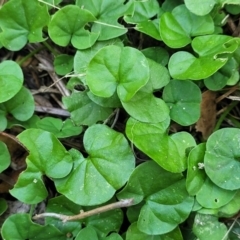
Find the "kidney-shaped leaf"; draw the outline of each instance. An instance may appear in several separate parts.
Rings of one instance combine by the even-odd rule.
[[[86,150],[89,155],[86,159],[77,150],[73,150],[72,154],[75,160],[73,171],[68,176],[63,179],[59,179],[55,180],[55,184],[59,192],[63,194],[75,203],[86,206],[100,204],[107,201],[114,195],[115,191],[122,187],[125,184],[134,168],[134,156],[126,140],[123,135],[115,131],[104,125],[93,125],[86,130],[84,137],[84,145]]]
[[[10,1],[3,5],[0,11],[0,26],[2,30],[0,34],[0,38],[2,45],[10,50],[15,51],[19,50],[24,47],[28,40],[31,42],[39,42],[44,40],[42,37],[42,28],[47,25],[50,19],[48,12],[47,5],[41,6],[37,0],[28,1],[20,0],[14,0]]]
[[[122,48],[117,46],[107,46],[98,51],[96,55],[92,59],[89,64],[87,68],[86,79],[91,92],[95,95],[106,98],[112,96],[116,90],[121,101],[128,101],[135,95],[137,91],[147,83],[149,79],[149,67],[148,62],[144,55],[139,51],[135,49],[130,47],[126,47]]]
[[[43,182],[42,175],[45,174],[49,177],[54,178],[60,178],[64,177],[71,171],[73,163],[70,155],[58,140],[52,133],[48,132],[38,129],[29,129],[22,132],[18,137],[21,142],[26,146],[30,153],[26,160],[27,165],[27,169],[21,173],[16,184],[15,184],[13,189],[10,191],[12,195],[21,201],[30,204],[35,204],[40,202],[45,199],[47,195],[47,191],[45,187]]]
[[[146,204],[142,208],[139,217],[138,222],[138,226],[139,230],[145,233],[154,235],[167,233],[173,230],[181,223],[186,220],[190,213],[191,213],[194,201],[194,198],[190,196],[186,190],[185,184],[185,180],[183,179],[164,188],[153,194],[146,199]]]
[[[90,12],[79,7],[74,5],[69,5],[64,7],[60,10],[55,13],[51,20],[49,24],[49,28],[48,30],[50,38],[57,44],[61,46],[67,46],[71,42],[74,47],[78,49],[83,49],[91,47],[97,39],[99,34],[98,33],[90,32],[84,28],[88,22],[92,22],[96,20],[94,16]]]
[[[30,214],[23,213],[19,213],[17,214],[11,215],[4,223],[1,230],[2,236],[5,239],[33,239],[40,240],[44,239],[59,240],[65,240],[66,236],[53,226],[49,225],[42,226],[31,221],[30,216]]]
[[[78,6],[83,7],[92,13],[97,19],[93,24],[92,29],[92,30],[96,32],[100,32],[99,39],[101,41],[111,39],[122,35],[127,32],[127,30],[123,25],[119,24],[118,19],[123,16],[128,6],[123,3],[126,1],[122,0],[115,1],[95,0],[88,1],[82,0],[77,0],[76,3]]]
[[[0,103],[8,100],[18,93],[22,86],[23,82],[23,74],[21,69],[17,63],[13,61],[7,60],[9,61],[5,61],[0,64]]]
[[[63,146],[59,140],[55,136],[55,135],[49,132],[38,129],[27,129],[17,136],[21,143],[23,143],[29,151],[30,153],[28,157],[32,164],[38,168],[40,172],[41,172],[52,178],[60,178],[64,177],[71,171],[72,167],[72,158],[68,152]]]
[[[213,133],[208,139],[206,146],[206,151],[204,159],[205,170],[210,179],[217,185],[222,188],[230,190],[240,189],[240,178],[239,174],[240,168],[240,137],[239,139],[240,133],[240,129],[230,128],[223,128]]]

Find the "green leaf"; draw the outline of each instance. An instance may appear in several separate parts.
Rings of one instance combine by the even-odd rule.
[[[100,238],[98,238],[96,230],[91,226],[90,226],[83,228],[78,234],[75,239],[76,240],[89,239],[93,240],[97,240]]]
[[[54,60],[54,68],[57,74],[60,75],[65,75],[71,72],[73,68],[73,56],[65,54],[61,54],[61,55],[56,56]]]
[[[67,109],[71,114],[71,118],[77,126],[82,125],[86,125],[90,126],[94,124],[99,121],[107,119],[112,112],[112,108],[108,108],[102,107],[91,100],[88,96],[87,92],[73,92],[71,96],[67,97],[63,97],[62,102],[63,100],[63,103]]]
[[[97,42],[89,49],[79,50],[77,51],[74,57],[74,72],[77,74],[81,75],[81,77],[80,77],[83,83],[85,83],[84,76],[82,76],[86,74],[87,67],[89,63],[93,57],[101,48],[111,45],[116,45],[120,47],[123,47],[122,41],[120,39],[116,38],[117,39],[112,39],[107,41],[103,41]]]
[[[9,60],[5,61],[0,64],[0,103],[4,102],[10,99],[19,92],[22,87],[23,83],[23,74],[21,69],[18,64],[13,61]]]
[[[28,1],[20,0],[12,0],[3,5],[0,11],[0,26],[2,30],[0,34],[0,40],[3,46],[12,51],[16,51],[22,49],[28,40],[30,43],[36,42],[40,42],[44,40],[42,36],[42,28],[46,26],[50,19],[46,5],[42,6],[37,0]]]
[[[0,216],[7,210],[8,206],[8,205],[5,199],[1,198],[0,199]]]
[[[45,211],[48,212],[62,214],[66,215],[71,216],[79,214],[80,210],[82,210],[82,207],[72,202],[64,196],[60,196],[56,197],[49,200]],[[46,217],[45,222],[45,223],[53,226],[66,235],[67,234],[71,233],[72,236],[76,236],[80,229],[82,228],[80,220],[71,221],[63,222],[58,219],[50,217]]]
[[[200,167],[203,165],[203,161],[206,148],[206,144],[204,143],[202,143],[198,145],[191,150],[188,157],[188,164],[186,182],[186,186],[187,190],[191,196],[195,196],[202,186],[207,176],[206,177],[205,171]]]
[[[0,164],[1,162],[0,167],[0,173],[2,172],[9,167],[11,161],[11,157],[7,147],[5,143],[1,141],[0,142]]]
[[[23,87],[22,87],[18,93],[9,100],[3,103],[7,111],[13,115],[16,119],[21,121],[25,121],[29,119],[33,116],[35,108],[35,106],[34,99],[31,93],[27,88]]]
[[[165,48],[159,47],[148,47],[150,48],[146,48],[141,51],[145,56],[146,57],[162,65],[162,66],[166,66],[168,62],[169,58],[169,54]],[[151,65],[150,63],[150,67],[151,69]]]
[[[43,130],[50,132],[52,132],[56,137],[60,138],[64,138],[72,136],[79,135],[82,131],[82,127],[75,126],[71,120],[69,119],[65,120],[67,121],[62,121],[61,119],[50,117],[46,117],[40,120],[36,123],[37,127]]]
[[[178,173],[184,171],[186,168],[186,156],[182,157],[182,151],[186,151],[182,148],[180,153],[178,149],[185,146],[180,141],[180,143],[174,141],[174,138],[167,136],[167,129],[169,125],[169,121],[168,117],[165,121],[156,124],[142,123],[129,117],[126,127],[126,135],[135,146],[155,161],[162,167],[168,171]]]
[[[137,226],[138,226],[139,230],[147,234],[151,235],[164,234],[169,232],[173,230],[181,223],[186,220],[190,213],[192,209],[194,201],[193,197],[190,197],[186,190],[185,185],[185,180],[183,179],[164,188],[153,194],[146,199],[146,203],[141,210]]]
[[[224,189],[231,190],[240,189],[240,179],[239,174],[240,164],[239,160],[240,152],[240,140],[239,138],[240,130],[235,128],[223,128],[213,133],[208,139],[206,147],[206,151],[204,159],[205,170],[210,179],[218,186]]]
[[[230,58],[226,64],[214,74],[208,78],[204,79],[204,83],[207,88],[213,91],[216,91],[221,89],[225,87],[225,85],[229,83],[234,83],[230,85],[232,85],[236,84],[239,79],[238,65],[237,61],[233,58]]]
[[[207,214],[201,214],[197,213],[194,220],[193,229],[194,234],[200,239],[217,239],[221,240],[226,238],[228,229],[225,224],[218,221],[217,217]]]
[[[159,3],[155,0],[151,0],[153,1],[132,1],[131,5],[132,3],[131,9],[134,11],[126,12],[124,19],[127,23],[140,23],[148,20],[157,15],[159,7]]]
[[[188,9],[193,13],[197,15],[203,16],[208,14],[212,10],[214,6],[219,0],[185,0],[185,4]],[[197,6],[199,7],[196,7]]]
[[[126,33],[127,29],[122,25],[118,22],[119,18],[122,17],[127,9],[127,5],[126,5],[124,0],[113,1],[95,0],[91,0],[87,1],[83,0],[77,0],[75,4],[86,9],[92,13],[96,18],[92,26],[92,31],[101,33],[100,34],[98,40],[102,41],[111,39],[122,35]]]
[[[223,189],[214,184],[209,178],[207,178],[201,187],[201,188],[196,195],[196,198],[200,205],[206,208],[214,209],[219,208],[225,205],[231,201],[234,197],[236,193],[236,191],[232,191]],[[208,196],[207,198],[205,197]]]
[[[135,28],[138,31],[144,33],[149,36],[160,41],[162,40],[159,29],[159,19],[154,19],[156,20],[149,20],[142,22],[138,23]]]
[[[171,57],[169,61],[169,69],[170,75],[174,78],[182,80],[189,79],[194,80],[198,80],[206,78],[212,75],[218,70],[225,65],[232,53],[236,51],[239,45],[239,39],[228,36],[220,35],[212,35],[208,36],[202,36],[194,38],[192,42],[192,46],[194,50],[199,56],[197,59],[193,54],[187,52],[181,51],[174,53]]]
[[[21,213],[12,215],[3,223],[1,231],[2,237],[5,239],[33,239],[40,240],[44,239],[59,240],[65,240],[66,236],[56,229],[54,226],[48,225],[43,226],[35,223],[31,221],[30,216],[29,214]]]
[[[86,130],[83,141],[86,151],[89,155],[87,158],[84,158],[81,153],[76,150],[72,150],[72,154],[74,159],[74,167],[71,173],[66,177],[62,179],[54,179],[58,191],[63,194],[75,203],[87,206],[92,205],[100,204],[107,201],[113,196],[115,192],[125,184],[134,168],[134,156],[129,146],[127,141],[122,134],[118,133],[106,126],[98,124],[90,127]]]
[[[132,173],[127,184],[117,195],[118,199],[123,199],[134,198],[134,205],[139,203],[151,195],[166,187],[171,185],[182,179],[182,174],[176,173],[172,173],[161,168],[158,164],[153,161],[148,161],[143,163],[136,167]],[[146,176],[152,176],[147,178]]]
[[[162,99],[154,97],[154,95],[150,93],[144,92],[140,90],[140,91],[135,94],[135,95],[130,101],[126,102],[122,102],[122,104],[127,113],[138,121],[150,123],[156,123],[161,122],[169,118],[169,109],[165,102]]]
[[[185,126],[190,125],[194,123],[199,119],[200,115],[201,92],[198,86],[192,82],[188,81],[171,80],[169,84],[164,88],[163,95],[163,99],[168,105],[170,109],[170,116],[172,120],[173,120],[181,125]]]
[[[45,174],[51,178],[62,178],[66,176],[71,171],[73,163],[70,155],[63,146],[53,134],[39,129],[29,129],[22,132],[18,137],[21,142],[26,146],[30,153],[26,160],[27,165],[27,169],[21,173],[16,184],[15,184],[13,189],[10,191],[12,195],[23,202],[30,204],[34,204],[39,202],[46,198],[47,192],[42,179],[42,175]]]
[[[198,16],[192,13],[187,9],[185,5],[182,4],[173,9],[172,13],[167,12],[162,15],[160,21],[160,32],[162,39],[169,47],[176,48],[184,47],[191,42],[191,37],[201,35],[212,34],[214,31],[214,23],[212,17],[209,15],[202,16]]]
[[[174,230],[166,234],[158,235],[149,235],[140,231],[137,226],[137,225],[136,221],[135,223],[131,224],[127,231],[126,238],[126,240],[163,240],[174,239],[183,240],[183,238],[181,232],[179,228],[177,228]]]
[[[240,191],[238,190],[233,199],[228,203],[222,207],[218,209],[218,216],[220,217],[229,218],[235,215],[239,211],[240,207]]]
[[[85,49],[90,47],[94,44],[98,37],[99,33],[89,31],[84,28],[88,23],[96,20],[92,13],[79,7],[75,5],[69,5],[62,8],[55,13],[50,21],[48,31],[49,35],[53,42],[59,45],[65,47],[71,42],[74,47],[78,49]]]
[[[148,63],[146,59],[142,53],[134,48],[128,47],[121,48],[117,46],[109,46],[101,49],[97,53],[91,60],[87,68],[87,72],[86,79],[91,92],[95,95],[106,98],[112,96],[116,90],[121,101],[128,101],[135,95],[137,91],[147,83],[149,79],[149,68]]]

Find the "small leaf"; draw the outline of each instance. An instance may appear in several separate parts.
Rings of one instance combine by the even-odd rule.
[[[73,68],[73,56],[65,54],[63,54],[56,56],[56,58],[54,60],[54,68],[57,74],[60,75],[65,75],[71,72]]]
[[[204,154],[205,154],[206,144],[204,143],[202,143],[198,145],[191,150],[188,157],[188,168],[186,180],[186,186],[187,190],[191,196],[193,196],[197,194],[197,193],[201,188],[207,176],[206,175],[204,170],[202,169],[201,168],[201,164],[203,164]]]
[[[159,3],[155,0],[151,0],[153,1],[134,1],[130,4],[132,4],[131,9],[133,9],[133,11],[127,12],[126,13],[124,17],[124,20],[128,23],[140,23],[150,19],[156,15],[157,15],[159,7]]]
[[[62,8],[55,13],[52,18],[49,24],[49,28],[48,29],[49,35],[53,42],[61,46],[65,47],[71,42],[74,47],[78,49],[85,49],[90,47],[94,44],[97,39],[99,34],[85,30],[85,27],[87,23],[95,21],[96,19],[90,12],[79,7],[75,5],[69,5]]]
[[[131,175],[127,184],[117,195],[118,199],[123,199],[134,198],[134,204],[138,204],[149,196],[166,187],[182,179],[182,175],[177,173],[171,173],[165,170],[158,165],[153,161],[148,161],[142,164],[141,164],[135,168]],[[146,176],[150,176],[151,174],[151,178],[146,178]]]
[[[108,108],[102,107],[91,100],[88,96],[87,92],[73,92],[71,96],[67,97],[63,97],[63,103],[71,114],[71,118],[77,126],[82,125],[86,125],[90,126],[94,124],[99,121],[107,119],[112,112],[112,108]]]
[[[152,235],[163,234],[168,233],[175,229],[179,224],[186,220],[192,210],[193,205],[194,201],[193,197],[190,197],[186,190],[185,185],[185,180],[183,179],[171,185],[167,186],[163,189],[153,194],[146,199],[146,204],[142,207],[137,225],[139,230],[147,234]]]
[[[162,66],[166,66],[166,65],[168,62],[169,58],[169,54],[165,48],[159,47],[148,47],[150,48],[146,48],[141,51],[147,58],[152,60],[162,65]],[[150,63],[150,67],[151,69],[151,65]]]
[[[79,135],[82,131],[82,127],[75,126],[71,120],[69,119],[65,120],[67,121],[62,121],[61,119],[50,117],[45,117],[37,122],[37,127],[41,129],[46,131],[51,132],[57,137],[60,138],[64,138],[72,136]]]
[[[197,213],[195,217],[193,227],[193,231],[197,238],[202,239],[224,239],[227,235],[228,230],[225,224],[218,221],[217,217],[207,214],[201,214]]]
[[[59,240],[65,240],[66,238],[67,237],[54,227],[50,225],[46,225],[44,226],[37,224],[31,221],[30,216],[31,215],[23,213],[20,213],[12,215],[3,223],[1,231],[2,237],[5,239],[33,239],[40,240],[44,239]]]
[[[200,115],[201,92],[198,86],[192,82],[188,81],[171,80],[169,84],[164,88],[163,94],[163,98],[164,100],[168,105],[170,109],[170,118],[181,125],[185,126],[190,125],[194,123],[199,119]]]
[[[154,19],[156,20],[149,20],[142,22],[138,23],[135,28],[138,31],[144,33],[149,36],[160,41],[162,40],[159,29],[159,19]]]
[[[5,143],[1,141],[0,142],[0,173],[2,172],[9,167],[11,161],[11,157],[7,147]]]
[[[218,1],[219,0],[185,0],[186,7],[193,13],[197,15],[203,16],[207,14],[212,10],[214,6]],[[195,7],[198,6],[197,8]]]
[[[0,39],[3,46],[12,51],[17,51],[24,47],[27,41],[31,42],[40,42],[44,40],[42,36],[42,28],[46,26],[50,19],[46,5],[42,6],[37,0],[32,0],[31,2],[22,0],[12,0],[3,5],[0,11],[0,26],[2,30],[0,34]],[[13,70],[10,72],[14,72]]]
[[[49,199],[46,209],[46,212],[50,212],[55,213],[71,216],[79,214],[79,213],[82,208],[82,207],[72,202],[64,196],[60,196],[53,198]],[[55,227],[60,231],[65,234],[65,235],[71,233],[74,237],[78,233],[81,228],[82,228],[80,220],[71,221],[63,222],[58,219],[50,217],[46,217],[45,222],[47,224],[51,225]]]
[[[111,1],[97,0],[99,1],[93,0],[89,1],[81,0],[77,0],[76,3],[79,7],[85,7],[83,8],[89,11],[96,17],[96,22],[95,20],[92,27],[92,31],[100,33],[99,38],[100,41],[108,40],[114,38],[115,38],[124,34],[128,31],[127,30],[123,25],[119,24],[119,18],[121,18],[124,14],[127,8],[127,5],[126,5],[124,0],[119,0],[113,4]]]
[[[4,102],[10,99],[19,92],[19,91],[22,87],[23,83],[23,74],[21,69],[18,64],[13,61],[7,60],[9,61],[5,61],[0,64],[0,103]]]
[[[75,240],[89,239],[94,240],[99,240],[99,238],[98,238],[96,230],[91,226],[87,226],[89,227],[86,227],[81,230],[80,231],[76,237]]]
[[[196,197],[196,199],[200,205],[204,207],[204,208],[215,209],[219,208],[227,204],[233,199],[236,194],[236,191],[232,191],[223,189],[214,184],[209,178],[207,178],[201,187],[201,189],[197,192]],[[205,197],[208,196],[207,198]]]
[[[224,189],[231,190],[235,190],[240,188],[240,179],[238,170],[240,167],[239,159],[240,153],[240,137],[239,139],[240,130],[235,128],[223,128],[213,133],[208,139],[206,147],[206,153],[204,158],[205,170],[210,179],[218,186]]]
[[[35,108],[35,105],[33,97],[31,93],[27,88],[23,87],[22,87],[18,93],[9,100],[3,103],[7,111],[13,115],[16,119],[21,121],[25,121],[29,119],[33,116]]]
[[[89,64],[87,68],[87,72],[86,79],[91,92],[95,95],[106,98],[112,96],[116,90],[121,101],[128,101],[135,95],[138,90],[146,84],[149,78],[149,68],[147,60],[141,52],[133,48],[127,47],[121,48],[117,46],[109,46],[101,49],[97,53],[92,59]]]
[[[59,192],[63,194],[75,203],[87,206],[99,204],[105,202],[111,198],[115,192],[125,184],[134,168],[134,157],[127,141],[122,134],[118,133],[106,126],[98,124],[99,125],[94,125],[88,128],[85,133],[83,142],[86,150],[89,155],[86,159],[76,149],[71,152],[75,161],[73,170],[66,178],[55,180],[55,184]]]
[[[136,221],[135,223],[131,224],[127,231],[126,238],[126,240],[161,240],[174,239],[183,240],[183,238],[181,232],[179,228],[177,228],[174,230],[166,234],[156,235],[149,235],[140,231],[137,226],[137,225]]]

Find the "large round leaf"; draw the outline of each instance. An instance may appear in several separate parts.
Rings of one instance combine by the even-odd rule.
[[[95,95],[106,98],[112,96],[116,90],[121,101],[128,101],[135,95],[137,91],[147,83],[149,79],[149,67],[148,62],[144,55],[139,51],[135,49],[130,47],[126,47],[122,48],[117,46],[107,46],[98,51],[96,55],[92,58],[87,68],[86,79],[91,92]]]
[[[208,139],[206,146],[206,153],[204,158],[205,170],[210,179],[217,185],[222,188],[230,190],[240,189],[240,178],[239,174],[240,170],[240,129],[230,128],[223,128],[213,133]]]
[[[12,61],[8,60],[10,61],[5,61],[0,64],[0,103],[3,102],[4,102],[10,99],[15,95],[16,95],[21,88],[23,83],[23,74],[21,69],[18,64],[13,61]]]
[[[123,135],[104,125],[93,125],[86,130],[84,137],[84,146],[89,155],[86,159],[77,150],[73,150],[72,154],[75,160],[74,163],[74,169],[66,178],[55,180],[55,184],[59,192],[63,194],[75,203],[86,206],[100,204],[107,201],[113,196],[115,192],[125,184],[134,168],[135,158],[127,141]]]
[[[10,164],[11,158],[10,154],[6,145],[4,142],[0,141],[0,164],[1,162],[0,167],[0,173],[6,169],[7,169]]]

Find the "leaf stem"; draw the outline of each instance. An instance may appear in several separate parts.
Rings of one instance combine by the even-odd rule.
[[[117,202],[112,203],[107,205],[96,208],[89,211],[83,212],[85,211],[80,211],[80,214],[75,215],[73,216],[69,216],[61,214],[53,213],[48,213],[38,214],[33,217],[33,219],[37,219],[45,217],[52,217],[57,218],[63,221],[64,222],[70,221],[83,219],[91,216],[105,212],[116,209],[124,207],[128,207],[132,205],[133,205],[134,202],[132,198],[130,199],[123,199]]]
[[[28,59],[35,55],[37,53],[46,48],[44,47],[46,46],[42,46],[38,48],[29,53],[29,54],[18,61],[17,62],[19,65],[20,66]]]
[[[227,107],[226,111],[223,112],[223,113],[218,120],[216,125],[214,129],[214,132],[218,130],[220,127],[223,121],[229,113],[239,102],[238,101],[234,101]]]

